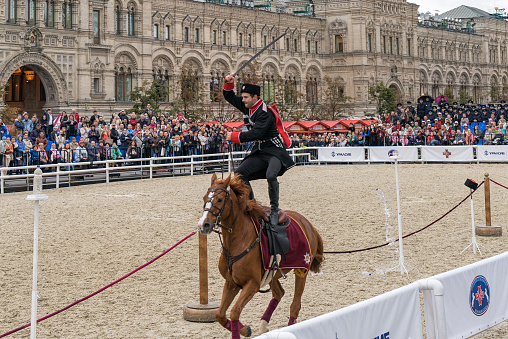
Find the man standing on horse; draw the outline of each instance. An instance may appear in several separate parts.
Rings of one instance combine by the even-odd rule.
[[[226,139],[234,143],[253,142],[253,149],[244,159],[235,172],[241,175],[243,181],[250,186],[250,180],[267,179],[271,211],[269,221],[272,226],[276,226],[278,222],[279,188],[277,177],[283,175],[285,171],[295,165],[293,161],[286,150],[291,142],[285,130],[275,105],[269,108],[260,97],[260,86],[252,84],[242,84],[241,89],[241,96],[235,96],[234,91],[234,73],[225,77],[225,82],[223,86],[223,94],[225,99],[243,113],[244,122],[249,131],[244,132],[227,132]],[[252,187],[249,198],[253,199]]]

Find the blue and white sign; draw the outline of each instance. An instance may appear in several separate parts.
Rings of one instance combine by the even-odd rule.
[[[471,285],[470,292],[470,299],[471,311],[477,316],[482,316],[488,310],[490,301],[490,290],[489,285],[485,277],[481,275],[477,275],[474,279]]]
[[[418,162],[418,146],[402,146],[386,147],[369,147],[369,161],[378,162],[389,162],[394,160],[390,157],[396,154],[399,162]]]
[[[365,147],[319,147],[318,150],[318,161],[335,162],[365,162]]]
[[[477,159],[483,161],[508,161],[508,146],[498,145],[484,145],[482,146],[478,146],[477,151]]]

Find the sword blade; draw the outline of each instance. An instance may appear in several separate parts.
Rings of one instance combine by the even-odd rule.
[[[238,75],[241,71],[255,59],[263,52],[269,48],[284,36],[288,32],[284,32],[284,33],[270,43],[252,57],[244,64],[234,73],[234,76]]]

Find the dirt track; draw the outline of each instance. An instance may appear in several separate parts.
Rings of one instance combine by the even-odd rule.
[[[202,197],[208,188],[211,175],[126,182],[49,190],[49,200],[41,203],[39,250],[39,317],[52,312],[101,288],[158,255],[194,230],[202,211]],[[158,261],[102,293],[38,325],[38,338],[229,338],[228,333],[216,324],[194,324],[182,320],[182,305],[198,300],[197,255],[197,236],[194,236]],[[325,251],[358,249],[385,243],[384,213],[376,188],[384,192],[391,215],[392,236],[397,234],[395,178],[393,165],[336,165],[299,167],[291,170],[281,178],[281,207],[302,212],[314,225],[324,238]],[[460,255],[471,239],[470,205],[465,203],[436,225],[403,241],[406,262],[420,271],[410,271],[409,279],[397,273],[378,275],[375,271],[395,266],[393,246],[355,254],[327,255],[323,275],[309,277],[303,299],[300,321],[367,299],[417,280],[480,260],[469,250]],[[0,240],[0,335],[30,321],[33,221],[33,202],[25,201],[26,193],[13,193],[0,196],[0,209],[2,213]],[[421,228],[443,214],[466,196],[469,191],[463,184],[467,177],[481,182],[486,171],[497,182],[508,184],[507,165],[399,165],[401,204],[404,234]],[[477,238],[492,251],[487,257],[507,251],[508,190],[491,184],[493,223],[503,225],[504,236],[499,238]],[[219,252],[219,242],[215,234],[209,237],[210,301],[219,301],[223,282],[216,268]],[[242,321],[257,330],[259,320],[271,296],[257,294],[242,313]],[[271,329],[287,324],[294,280],[292,274],[283,284],[286,294],[272,319]],[[506,321],[476,338],[508,338],[508,325]],[[474,196],[476,224],[485,223],[483,209],[483,188]],[[266,182],[258,181],[252,185],[260,202],[268,202]],[[26,338],[30,333],[28,328],[7,338]]]

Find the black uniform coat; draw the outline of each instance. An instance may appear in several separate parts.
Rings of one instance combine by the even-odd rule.
[[[224,90],[223,93],[225,99],[231,104],[240,110],[244,115],[244,122],[249,131],[238,133],[238,142],[254,142],[252,150],[246,157],[254,157],[261,152],[277,157],[282,163],[281,169],[277,176],[283,175],[287,170],[296,164],[289,155],[284,144],[279,136],[274,115],[268,108],[266,104],[262,101],[258,108],[251,115],[249,110],[242,101],[242,97],[236,96],[232,90]],[[234,139],[233,134],[231,139]]]

